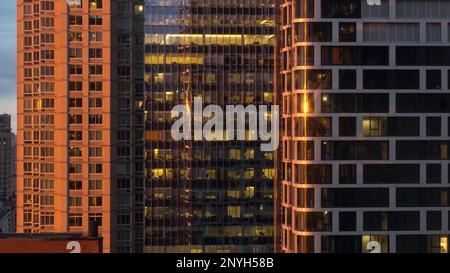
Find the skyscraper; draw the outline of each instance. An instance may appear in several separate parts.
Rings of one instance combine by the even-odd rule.
[[[224,105],[273,105],[273,83],[275,16],[275,2],[268,0],[226,0],[218,1],[200,0],[166,1],[146,0],[145,72],[147,100],[146,105],[146,177],[145,250],[149,252],[273,252],[273,182],[274,172],[273,153],[260,151],[260,141],[196,141],[192,140],[173,141],[170,130],[175,118],[171,113],[173,107],[180,104],[192,108],[195,96],[201,98],[204,105],[216,104],[225,109]]]
[[[15,230],[15,195],[16,191],[15,186],[15,173],[16,153],[15,151],[16,147],[15,142],[16,142],[14,133],[11,132],[11,116],[7,114],[1,114],[0,117],[0,233],[13,233]]]
[[[13,177],[14,179],[14,171],[12,167],[11,162],[15,162],[14,154],[14,136],[11,130],[11,116],[7,114],[1,114],[0,117],[0,182],[0,202],[7,200],[9,197],[15,193],[14,184]]]
[[[143,1],[70,0],[64,1],[42,0],[17,0],[18,52],[18,123],[17,206],[18,210],[17,231],[21,233],[70,232],[80,232],[87,233],[90,228],[98,227],[100,236],[104,238],[104,252],[126,252],[143,250],[143,132],[144,101],[143,96]]]
[[[427,252],[447,253],[448,247],[450,193],[448,169],[450,125],[449,60],[450,1],[434,0],[383,0],[376,6],[377,1],[345,0],[279,0],[280,26],[279,74],[281,81],[277,93],[282,97],[283,119],[281,171],[282,211],[280,226],[282,235],[281,249],[285,252]]]

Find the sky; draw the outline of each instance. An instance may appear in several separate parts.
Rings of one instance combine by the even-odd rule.
[[[12,0],[0,0],[0,113],[7,113],[12,115],[12,125],[14,132],[16,129],[16,53],[16,1]]]

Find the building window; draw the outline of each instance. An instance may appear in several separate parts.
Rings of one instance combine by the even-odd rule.
[[[96,174],[101,174],[103,171],[102,164],[89,164],[89,173]]]
[[[426,26],[426,36],[427,42],[440,42],[442,41],[441,34],[441,23],[427,23]]]
[[[76,180],[69,180],[69,190],[82,190],[82,181]]]
[[[135,5],[135,15],[140,15],[144,14],[145,7],[143,6],[145,5]]]
[[[69,7],[72,8],[82,8],[82,0],[68,0],[67,2]],[[46,1],[44,2],[48,2],[50,1]],[[53,4],[53,1],[52,2]]]
[[[342,42],[356,42],[356,23],[339,23],[339,41]]]
[[[101,227],[103,223],[102,220],[102,213],[89,213],[89,223],[94,223],[99,227]]]
[[[93,206],[95,207],[102,206],[102,197],[89,197],[89,206]]]
[[[82,173],[82,165],[80,164],[69,164],[69,174],[78,174]]]
[[[323,0],[321,1],[322,11],[322,18],[361,18],[361,0],[343,0],[337,1]]]
[[[356,86],[357,81],[357,77],[356,70],[339,70],[339,89],[356,89],[357,85]]]
[[[69,226],[72,227],[81,227],[82,225],[82,218],[83,218],[81,213],[70,213],[69,216]]]
[[[92,42],[101,42],[102,40],[102,32],[90,32],[89,35],[89,41]]]
[[[70,15],[69,18],[69,25],[82,25],[83,23],[82,16],[78,16]]]
[[[339,136],[346,137],[356,136],[356,117],[339,117]]]
[[[427,230],[430,231],[438,231],[442,229],[442,220],[441,211],[427,211],[426,217],[427,225]]]
[[[429,184],[438,184],[442,182],[441,169],[441,164],[427,164],[426,167],[426,182]]]
[[[314,0],[295,0],[295,18],[314,18]]]
[[[429,89],[433,90],[434,89],[441,89],[442,84],[441,83],[441,70],[427,70],[426,73],[426,88]]]
[[[89,9],[102,9],[102,0],[89,0]]]
[[[356,231],[356,212],[339,212],[339,231]]]
[[[89,16],[89,25],[102,25],[102,17],[100,16]]]
[[[89,190],[101,190],[102,188],[102,180],[89,180]]]
[[[358,167],[354,164],[340,164],[339,167],[339,184],[356,184],[356,167]]]
[[[426,126],[427,132],[427,136],[441,136],[441,117],[427,117],[426,122],[427,122]]]

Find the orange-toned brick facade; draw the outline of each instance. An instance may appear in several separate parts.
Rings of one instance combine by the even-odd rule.
[[[143,6],[137,1],[82,0],[66,1],[17,0],[18,49],[17,90],[18,99],[17,222],[17,232],[33,233],[52,232],[89,232],[89,226],[97,226],[104,242],[104,252],[119,252],[139,251],[141,217],[139,199],[135,197],[141,189],[143,173],[142,148],[143,86],[140,81],[141,76],[139,54],[141,37],[142,13]]]

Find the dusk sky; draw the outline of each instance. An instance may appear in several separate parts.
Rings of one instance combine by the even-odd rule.
[[[16,1],[10,0],[1,0],[0,3],[0,113],[8,113],[13,115],[13,119],[12,123],[14,132],[16,129],[16,53]]]

